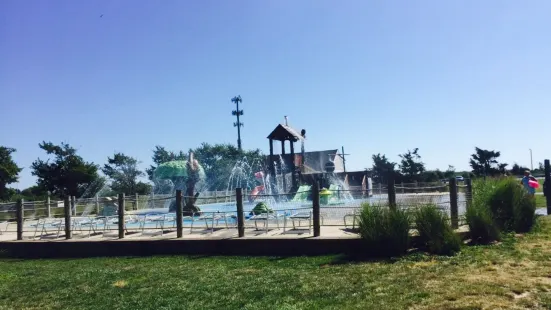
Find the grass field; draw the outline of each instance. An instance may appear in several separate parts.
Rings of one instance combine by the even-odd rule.
[[[546,197],[542,195],[535,195],[536,203],[536,207],[539,208],[546,208]]]
[[[522,236],[507,236],[502,243],[490,246],[465,246],[461,254],[454,257],[432,257],[418,252],[393,261],[355,261],[336,256],[284,258],[210,257],[180,257],[112,258],[37,260],[0,259],[0,309],[499,309],[549,309],[551,305],[551,219],[541,217],[536,232]]]

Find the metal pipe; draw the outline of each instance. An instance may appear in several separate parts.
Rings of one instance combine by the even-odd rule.
[[[532,157],[533,159],[532,154],[532,149],[529,149],[530,153],[530,157],[531,167],[531,171],[533,171],[533,162]]]

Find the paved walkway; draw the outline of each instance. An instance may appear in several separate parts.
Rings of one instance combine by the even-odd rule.
[[[264,230],[257,230],[253,228],[247,228],[245,231],[245,238],[269,238],[284,239],[309,238],[313,237],[313,231],[309,231],[307,228],[303,229],[273,229],[270,227],[268,231]],[[221,239],[238,238],[238,233],[236,228],[215,228],[214,231],[202,229],[194,229],[192,233],[188,227],[183,230],[183,239],[187,239],[191,240],[196,239]],[[168,228],[162,234],[160,230],[138,231],[130,231],[125,235],[125,239],[131,240],[148,239],[176,239],[176,232],[173,228]],[[118,231],[102,232],[94,234],[88,235],[88,231],[73,231],[73,240],[92,241],[96,241],[118,239]],[[320,233],[322,237],[333,238],[359,238],[358,234],[342,227],[322,226]],[[57,238],[54,236],[33,237],[35,231],[24,232],[23,240],[39,240],[60,241],[65,241],[64,231]],[[0,241],[15,241],[17,237],[16,232],[12,231],[8,231],[0,235]]]

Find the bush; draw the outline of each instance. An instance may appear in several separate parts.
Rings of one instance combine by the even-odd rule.
[[[485,243],[500,239],[500,231],[508,231],[525,232],[531,230],[535,223],[535,216],[536,206],[535,199],[520,185],[518,180],[514,178],[502,178],[500,179],[494,179],[478,180],[473,183],[473,204],[467,208],[466,218],[473,240]]]
[[[501,231],[509,231],[513,229],[514,215],[514,207],[513,203],[514,187],[519,187],[518,183],[512,187],[510,183],[505,180],[500,180],[493,186],[493,190],[489,196],[488,202],[494,221]]]
[[[517,186],[515,189],[515,193],[514,197],[515,201],[514,206],[514,220],[513,229],[517,232],[527,232],[531,230],[534,226],[536,222],[536,204],[535,197],[531,195],[523,188]]]
[[[405,254],[409,248],[410,244],[410,220],[409,216],[405,211],[398,209],[391,209],[387,206],[373,206],[363,203],[359,221],[359,229],[360,235],[365,242],[370,255],[387,257]]]
[[[497,180],[493,179],[486,180],[476,180],[473,184],[473,197],[472,204],[468,206],[465,214],[471,237],[473,242],[486,244],[495,241],[500,240],[501,236],[498,226],[494,220],[492,213],[489,207],[492,198],[494,194],[497,183]]]
[[[471,238],[473,242],[478,243],[487,244],[491,242],[500,240],[501,236],[500,231],[493,219],[491,213],[487,207],[485,206],[474,205],[474,202],[473,205],[468,207],[466,211],[466,221],[468,225]]]
[[[427,248],[428,252],[439,255],[452,255],[460,251],[460,247],[462,242],[459,236],[454,231],[451,226],[448,216],[434,205],[425,205],[416,210],[414,214],[415,225],[419,235],[420,241]]]
[[[515,178],[505,178],[494,182],[488,198],[488,204],[496,223],[501,230],[508,231],[525,232],[530,230],[534,224],[535,220],[535,216],[536,206],[534,197],[527,192],[519,183]]]
[[[536,205],[533,198],[519,183],[516,179],[507,178],[499,180],[494,186],[494,190],[489,201],[489,205],[495,220],[500,229],[504,231],[525,231],[530,230],[534,222]]]

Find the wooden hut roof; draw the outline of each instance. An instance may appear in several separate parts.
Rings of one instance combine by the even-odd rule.
[[[301,136],[300,133],[291,127],[286,125],[279,124],[270,134],[267,138],[272,140],[283,141],[291,141],[295,142],[300,140],[304,140],[304,137]]]

